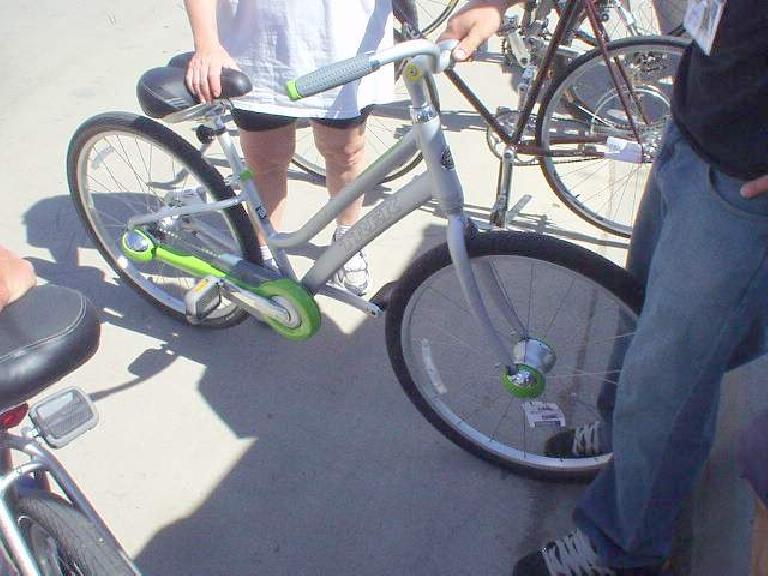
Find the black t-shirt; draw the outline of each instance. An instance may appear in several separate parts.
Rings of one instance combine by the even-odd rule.
[[[692,146],[708,161],[727,174],[747,181],[768,174],[768,0],[727,0],[710,55],[706,55],[695,42],[688,48],[678,71],[673,102],[673,116]]]

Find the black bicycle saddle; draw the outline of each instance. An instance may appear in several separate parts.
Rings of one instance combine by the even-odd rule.
[[[193,54],[189,52],[172,57],[167,66],[163,67],[150,69],[141,76],[137,85],[137,96],[141,107],[146,115],[155,118],[162,118],[172,113],[181,111],[200,103],[197,97],[188,90],[185,81],[187,65]],[[245,95],[253,89],[249,78],[243,73],[235,69],[223,68],[221,75],[222,92],[220,98],[233,98]]]
[[[100,323],[94,306],[79,292],[60,286],[49,284],[33,287],[21,298],[0,311],[0,408],[7,408],[24,402],[78,367],[91,357],[98,348],[100,333]]]

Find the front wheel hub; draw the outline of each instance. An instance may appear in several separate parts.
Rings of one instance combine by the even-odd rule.
[[[515,397],[528,399],[540,397],[546,388],[546,380],[545,376],[555,365],[556,358],[554,352],[548,344],[538,339],[526,338],[516,343],[512,350],[513,368],[503,375],[503,384],[506,390]]]

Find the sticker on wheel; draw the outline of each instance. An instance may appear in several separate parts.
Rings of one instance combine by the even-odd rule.
[[[557,404],[538,401],[528,401],[523,403],[523,409],[528,423],[531,428],[535,428],[544,426],[549,427],[565,427],[565,415]]]

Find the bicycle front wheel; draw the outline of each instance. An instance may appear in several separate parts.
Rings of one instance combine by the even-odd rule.
[[[598,420],[597,398],[602,386],[616,385],[625,347],[634,332],[643,292],[627,271],[582,248],[550,237],[518,231],[483,232],[467,243],[471,262],[495,330],[515,357],[525,348],[549,349],[555,361],[545,376],[545,388],[538,398],[523,399],[510,392],[503,382],[502,370],[477,321],[464,301],[456,272],[445,244],[421,256],[405,273],[387,311],[386,331],[388,350],[394,371],[411,401],[440,433],[472,454],[522,474],[551,479],[582,479],[590,477],[605,464],[609,456],[572,459],[546,457],[544,448],[547,439],[557,431],[557,424],[572,427]],[[517,328],[508,319],[516,315],[519,320]]]
[[[24,536],[42,576],[132,576],[136,573],[118,550],[104,539],[84,516],[61,498],[42,492],[35,492],[23,495],[15,505],[18,525]]]
[[[234,197],[234,192],[226,186],[220,174],[204,160],[191,145],[166,127],[145,117],[127,113],[107,113],[88,119],[74,134],[68,150],[67,165],[70,193],[82,220],[100,253],[119,276],[152,303],[178,319],[185,319],[185,296],[198,280],[195,276],[159,261],[137,262],[126,257],[122,247],[122,238],[131,217],[150,214],[165,208],[187,206],[201,207],[211,201],[225,200]],[[258,264],[261,260],[257,239],[242,206],[236,205],[225,210],[164,218],[146,226],[153,237],[185,252],[184,246],[191,246],[207,252],[233,254]],[[221,305],[200,322],[201,326],[223,328],[244,320],[248,315],[231,302],[223,300]]]
[[[612,42],[607,45],[607,59],[620,80],[618,89],[604,56],[599,50],[590,51],[571,62],[563,75],[551,85],[541,104],[536,127],[537,142],[545,151],[541,159],[543,173],[554,192],[574,212],[603,230],[622,236],[629,236],[655,154],[659,148],[664,127],[671,116],[671,105],[674,80],[678,66],[688,41],[680,39],[657,37],[643,37]],[[639,138],[632,129],[630,118],[634,122]],[[627,110],[622,103],[622,96],[628,104]]]

